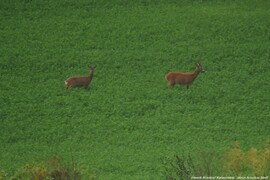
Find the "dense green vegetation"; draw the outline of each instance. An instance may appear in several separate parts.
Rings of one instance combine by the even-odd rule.
[[[1,76],[0,87],[0,170],[10,173],[29,162],[38,162],[53,156],[59,156],[68,161],[75,159],[78,164],[101,179],[162,179],[163,162],[181,152],[195,153],[211,149],[217,152],[222,152],[236,140],[241,141],[243,148],[257,147],[270,138],[270,124],[269,120],[270,102],[269,85],[270,53],[270,1],[265,0],[227,1],[202,0],[194,1],[129,1],[125,0],[109,1],[82,0],[48,1],[35,0],[13,1],[2,0],[0,4],[0,72]],[[201,62],[207,72],[199,75],[188,91],[183,85],[167,90],[164,75],[171,71],[189,72],[194,70],[196,61]],[[80,89],[65,90],[64,80],[71,76],[88,74],[87,64],[97,64],[90,90]]]

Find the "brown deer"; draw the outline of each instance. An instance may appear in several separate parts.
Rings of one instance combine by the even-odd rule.
[[[67,89],[71,87],[73,88],[78,87],[84,87],[86,90],[87,88],[91,82],[94,74],[94,68],[95,70],[96,66],[97,65],[93,66],[88,65],[88,67],[90,70],[90,74],[87,76],[76,76],[68,78],[65,82],[66,88]]]
[[[165,78],[168,82],[167,86],[170,88],[174,86],[176,84],[181,84],[186,86],[188,90],[189,87],[195,79],[201,72],[205,72],[204,68],[202,67],[200,63],[196,63],[196,68],[194,72],[192,73],[173,72],[171,72],[165,75]]]

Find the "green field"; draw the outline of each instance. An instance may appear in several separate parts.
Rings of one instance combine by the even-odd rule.
[[[134,2],[126,0],[107,1],[83,0],[44,1],[38,0],[1,0],[0,5],[0,120],[0,169],[11,174],[27,163],[39,162],[58,155],[68,162],[75,160],[85,171],[95,174],[99,179],[163,179],[164,162],[183,152],[196,153],[210,150],[221,154],[237,140],[242,144],[243,148],[259,147],[270,138],[270,27],[270,0],[248,0],[242,1],[226,0],[191,0],[167,1],[159,0],[153,1],[141,0]],[[167,90],[165,76],[169,71],[190,72],[194,70],[196,62],[201,62],[207,73],[200,74],[189,89],[179,85]],[[66,91],[64,81],[69,77],[75,75],[85,75],[89,73],[88,64],[97,65],[90,89],[77,88]]]

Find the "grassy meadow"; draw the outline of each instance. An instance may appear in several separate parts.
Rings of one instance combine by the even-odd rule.
[[[28,163],[40,162],[54,156],[62,157],[66,162],[75,162],[87,172],[95,174],[98,179],[163,179],[164,162],[183,152],[195,154],[201,151],[214,151],[221,154],[236,141],[240,142],[243,148],[260,147],[270,138],[270,62],[270,1],[265,0],[227,1],[204,0],[154,1],[141,0],[132,2],[125,0],[108,1],[82,0],[47,1],[35,0],[2,0],[0,4],[0,137],[0,169],[11,175],[19,168]],[[191,72],[195,69],[195,62],[200,62],[207,71],[199,75],[188,90],[183,86],[178,85],[171,89],[167,89],[164,75],[170,71]],[[78,88],[66,91],[64,80],[73,75],[85,75],[89,73],[88,64],[96,65],[95,74],[89,89]]]

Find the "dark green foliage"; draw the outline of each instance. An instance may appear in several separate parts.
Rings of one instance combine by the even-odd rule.
[[[0,124],[0,169],[6,172],[13,172],[27,162],[39,161],[55,155],[61,156],[68,161],[72,151],[80,164],[99,173],[101,179],[158,179],[162,171],[161,159],[182,151],[196,152],[203,149],[215,149],[218,153],[236,139],[242,142],[244,148],[270,138],[269,109],[270,96],[269,91],[270,27],[269,0],[225,1],[202,0],[198,1],[127,1],[85,0],[47,1],[35,0],[15,1],[2,0],[0,4]],[[177,86],[169,91],[166,87],[165,74],[171,71],[189,72],[194,70],[196,61],[200,61],[207,72],[199,76],[188,91],[184,86]],[[79,89],[65,91],[64,80],[71,76],[88,74],[87,64],[98,65],[89,90]]]
[[[76,164],[68,165],[64,164],[60,158],[59,158],[53,157],[55,158],[51,158],[45,162],[42,162],[36,165],[31,164],[27,164],[21,168],[17,170],[17,171],[14,176],[10,177],[13,180],[19,180],[23,179],[36,180],[76,180],[87,179],[92,180],[90,179],[95,179],[97,178],[93,175],[83,175],[82,170],[75,165]],[[2,178],[8,178],[3,176]],[[1,180],[1,175],[0,178]]]
[[[191,155],[186,156],[184,155],[176,155],[174,160],[168,164],[165,165],[165,169],[163,175],[165,179],[170,180],[184,180],[191,179],[194,177],[213,177],[220,176],[222,173],[221,169],[223,168],[221,164],[219,162],[217,154],[213,152],[202,152],[196,157],[197,158],[191,157]]]
[[[227,149],[223,155],[219,155],[213,151],[203,152],[199,154],[187,155],[184,154],[180,155],[176,155],[172,162],[165,162],[163,175],[164,179],[171,180],[203,179],[221,179],[231,179],[228,177],[251,177],[255,177],[263,179],[264,176],[267,180],[270,169],[270,155],[269,142],[265,142],[264,148],[259,149],[252,147],[247,151],[243,151],[240,147],[240,144],[237,140],[232,147]]]

